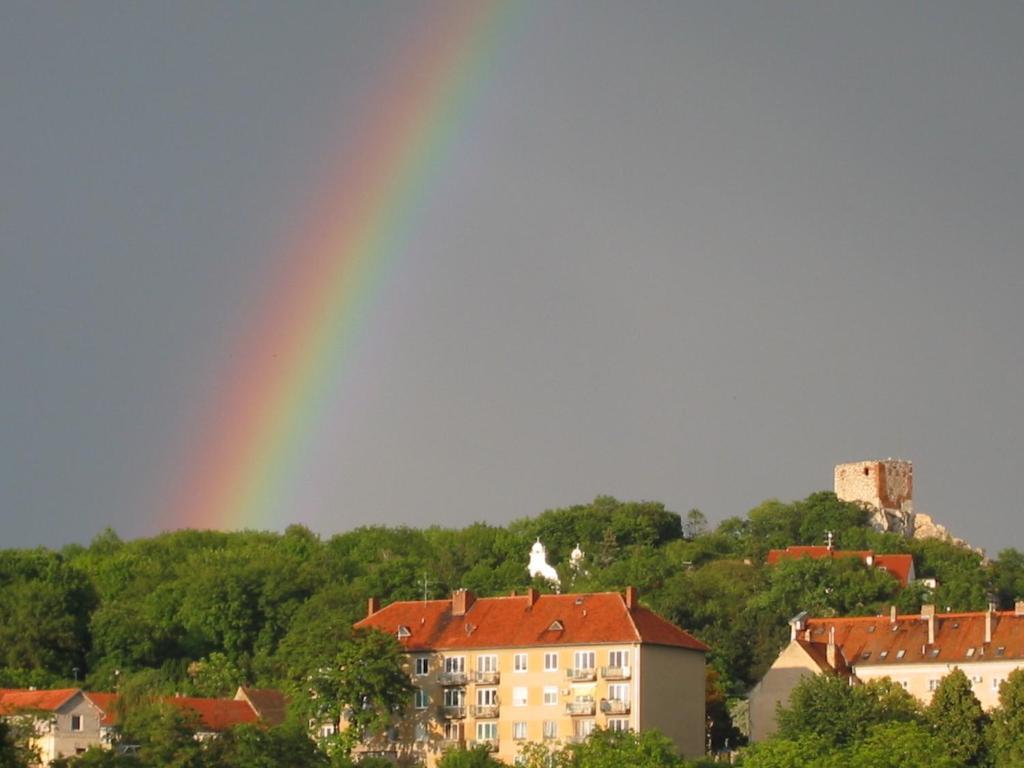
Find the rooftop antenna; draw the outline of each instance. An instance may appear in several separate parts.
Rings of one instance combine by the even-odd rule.
[[[428,578],[428,574],[425,572],[421,581],[423,589],[423,602],[428,601],[428,592],[430,585],[434,584],[437,582]]]

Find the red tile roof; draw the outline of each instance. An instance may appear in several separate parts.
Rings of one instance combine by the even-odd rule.
[[[638,642],[707,651],[708,647],[687,633],[645,608],[635,605],[630,608],[621,594],[611,593],[517,596],[475,599],[467,592],[470,605],[464,616],[452,615],[453,600],[412,601],[394,602],[355,624],[356,628],[375,628],[397,636],[406,650],[414,651]]]
[[[56,711],[80,691],[76,688],[70,689],[42,690],[16,689],[0,689],[0,714],[8,714],[21,710],[31,710]]]
[[[795,560],[805,557],[813,559],[829,559],[853,557],[859,558],[867,564],[882,568],[892,574],[905,587],[911,579],[913,572],[913,557],[908,554],[876,554],[872,551],[837,550],[824,546],[791,546],[784,549],[771,549],[766,556],[766,564],[773,565],[782,560]]]
[[[259,717],[254,709],[245,701],[240,700],[186,697],[168,697],[162,701],[185,712],[197,716],[202,731],[223,731],[242,724],[254,724],[259,722]]]
[[[240,687],[234,699],[249,702],[260,718],[270,725],[279,725],[285,721],[287,702],[283,693],[273,689],[260,689]]]
[[[105,727],[115,725],[118,719],[118,715],[116,706],[117,702],[117,694],[104,692],[85,692],[85,696],[89,700],[103,713],[100,724]]]
[[[829,631],[834,627],[837,650],[846,663],[853,667],[898,665],[916,663],[935,663],[946,664],[1024,659],[1024,616],[1008,611],[992,613],[991,623],[992,627],[991,642],[985,643],[986,612],[935,614],[934,644],[928,642],[928,620],[917,614],[897,616],[894,622],[887,616],[847,618],[813,618],[805,620],[804,629],[797,632],[797,640],[803,647],[812,646],[823,654],[828,644]]]

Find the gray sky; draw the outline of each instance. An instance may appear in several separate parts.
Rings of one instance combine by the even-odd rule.
[[[434,175],[428,209],[370,306],[332,407],[304,446],[304,463],[276,517],[278,528],[299,521],[326,535],[368,523],[463,525],[478,519],[496,523],[609,494],[626,499],[656,499],[681,513],[698,506],[715,522],[773,496],[788,501],[831,486],[832,466],[841,461],[892,456],[914,460],[916,506],[990,553],[1024,545],[1022,510],[1024,270],[1024,5],[1018,2],[603,3],[533,2],[523,6],[475,105],[462,119],[452,158]],[[358,124],[383,72],[430,6],[423,3],[64,3],[7,1],[0,13],[0,547],[85,542],[108,525],[126,537],[152,535],[169,523],[158,515],[184,452],[199,451],[192,425],[259,305],[329,161]]]

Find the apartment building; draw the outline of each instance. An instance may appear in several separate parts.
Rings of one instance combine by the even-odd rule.
[[[565,743],[584,739],[594,728],[642,730],[656,728],[674,741],[681,755],[692,757],[704,752],[705,644],[640,605],[635,587],[623,593],[540,595],[534,588],[521,595],[480,599],[466,589],[455,592],[450,600],[396,602],[382,608],[371,598],[367,617],[354,627],[378,629],[395,635],[407,653],[408,668],[415,690],[406,715],[391,733],[367,741],[362,751],[386,754],[401,762],[423,762],[432,767],[447,748],[487,744],[503,762],[513,763],[523,743],[545,741]]]
[[[1014,611],[994,611],[955,613],[937,613],[933,605],[922,606],[921,614],[897,615],[893,608],[887,616],[840,618],[809,618],[803,613],[791,620],[791,639],[750,695],[750,736],[754,742],[770,737],[776,730],[775,706],[786,703],[794,687],[806,676],[814,674],[836,674],[855,684],[888,676],[924,704],[928,704],[942,677],[958,667],[971,679],[974,693],[986,710],[998,705],[999,687],[1011,671],[1024,665],[1024,602],[1019,602]]]

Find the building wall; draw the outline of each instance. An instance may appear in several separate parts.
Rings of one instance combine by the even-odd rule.
[[[650,645],[644,645],[641,650],[639,669],[640,700],[637,714],[639,730],[657,729],[673,741],[681,755],[687,758],[695,758],[705,754],[705,697],[706,675],[704,653],[681,648]]]
[[[992,661],[952,664],[947,663],[858,666],[855,672],[860,679],[866,681],[888,677],[904,687],[908,692],[925,705],[929,704],[940,680],[955,668],[960,668],[972,682],[972,689],[984,709],[990,710],[999,704],[999,686],[1012,671],[1022,666],[1021,660]]]
[[[456,744],[445,739],[445,722],[463,724],[462,743],[468,746],[480,740],[478,726],[486,722],[497,725],[496,758],[511,764],[525,743],[551,741],[564,744],[583,738],[588,728],[618,726],[638,730],[657,727],[675,741],[682,754],[693,756],[703,754],[704,726],[704,654],[697,651],[626,643],[494,649],[409,654],[407,666],[413,685],[426,691],[428,700],[425,708],[414,707],[415,695],[398,729],[396,741],[383,737],[372,741],[359,750],[411,761],[421,760],[434,767],[446,748]],[[446,657],[463,657],[468,681],[464,686],[441,685]],[[499,702],[497,718],[475,716],[478,690],[496,688]],[[566,673],[574,667],[576,652],[594,653],[594,679],[574,681]],[[497,656],[498,683],[492,684],[474,681],[481,656]],[[464,689],[465,709],[463,718],[444,714],[445,690]],[[602,712],[602,699],[608,700],[612,684],[627,692],[628,712]],[[628,654],[628,668],[623,675],[610,670],[613,652]],[[590,699],[593,703],[592,713],[570,714],[569,704],[578,704],[586,711]],[[428,674],[416,675],[416,658],[427,658]],[[557,654],[557,669],[545,670],[545,654]],[[515,655],[525,654],[526,670],[515,670]],[[545,737],[545,721],[553,723],[555,738]],[[554,694],[554,703],[544,703],[545,688]],[[516,701],[517,689],[525,689],[525,703]],[[525,724],[517,734],[515,723]]]
[[[780,654],[762,679],[751,692],[749,699],[749,729],[750,740],[755,742],[765,740],[775,733],[777,725],[776,720],[776,710],[779,705],[785,705],[797,684],[805,677],[819,673],[820,669],[799,644],[791,642]]]
[[[39,736],[33,741],[40,753],[40,765],[44,766],[54,759],[77,754],[95,745],[104,745],[101,735],[100,720],[102,714],[80,694],[78,694],[50,716],[48,722],[40,719],[38,728]],[[72,730],[73,717],[80,717],[78,730]]]
[[[911,461],[890,459],[882,461],[875,460],[840,464],[834,468],[834,489],[837,496],[844,501],[864,502],[876,508],[900,510],[907,503],[912,502],[913,482],[913,470]]]

